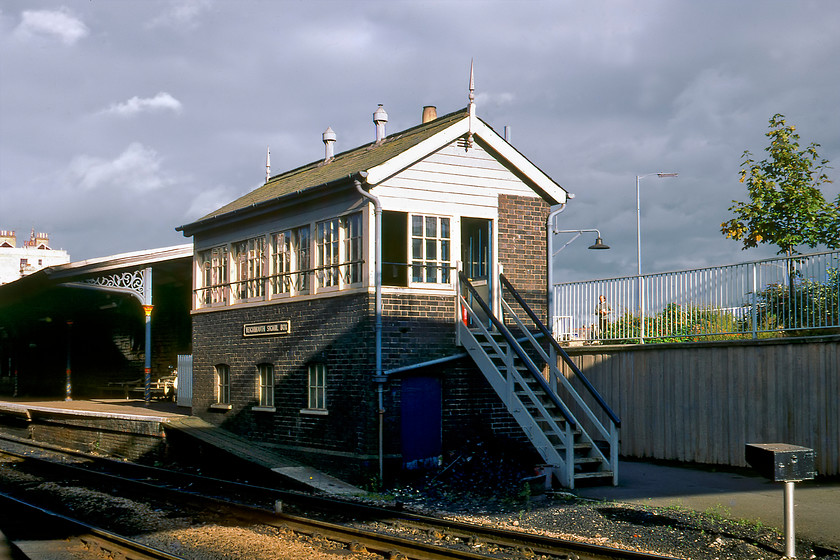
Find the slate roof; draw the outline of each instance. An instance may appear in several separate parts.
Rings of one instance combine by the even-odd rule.
[[[399,157],[425,141],[470,118],[470,108],[467,107],[392,135],[379,142],[373,142],[338,154],[330,161],[319,160],[272,177],[262,186],[193,222],[176,228],[189,237],[199,231],[228,225],[246,217],[259,215],[285,205],[308,200],[316,200],[326,193],[335,192],[335,188],[342,185],[352,188],[351,178],[360,172],[370,172],[379,169],[376,181],[382,181],[382,172],[389,173],[399,171],[387,167],[388,162],[397,162]],[[565,190],[501,138],[481,119],[476,118],[476,133],[500,151],[500,155],[520,169],[534,181],[533,188],[547,200],[552,200],[558,203],[565,201]],[[400,160],[399,165],[406,163]]]
[[[458,121],[469,116],[466,108],[389,136],[379,143],[373,142],[351,150],[337,154],[328,164],[320,160],[270,178],[267,183],[203,217],[191,224],[177,228],[181,230],[221,216],[288,196],[330,183],[346,180],[352,175],[387,161],[415,145],[429,138]]]

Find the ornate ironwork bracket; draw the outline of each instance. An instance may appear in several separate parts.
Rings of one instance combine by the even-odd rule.
[[[117,273],[109,275],[86,279],[79,282],[68,282],[61,285],[127,294],[134,296],[140,301],[141,305],[152,306],[152,267],[130,272]]]

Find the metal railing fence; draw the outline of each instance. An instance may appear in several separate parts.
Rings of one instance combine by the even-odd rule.
[[[642,341],[678,342],[734,338],[752,338],[825,333],[829,329],[840,330],[840,250],[762,260],[717,267],[557,284],[554,288],[555,301],[553,335],[560,341],[578,340],[583,341],[637,342]],[[598,303],[602,295],[606,301]]]

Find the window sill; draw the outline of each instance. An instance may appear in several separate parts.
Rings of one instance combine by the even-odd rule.
[[[324,409],[311,409],[307,408],[305,409],[300,409],[300,414],[306,415],[319,416],[328,416],[328,410]]]
[[[233,409],[231,404],[217,403],[212,403],[209,408],[211,409],[218,410],[229,410]]]
[[[272,406],[253,406],[250,410],[257,412],[269,412],[273,413],[276,412],[276,408]]]

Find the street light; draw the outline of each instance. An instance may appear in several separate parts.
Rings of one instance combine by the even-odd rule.
[[[641,250],[640,215],[640,179],[656,175],[658,178],[676,178],[679,173],[669,172],[655,172],[636,176],[636,193],[637,251],[637,262],[638,268],[637,272],[638,298],[640,309],[640,319],[641,323],[640,338],[640,342],[643,343],[644,331],[644,305],[642,283]]]

